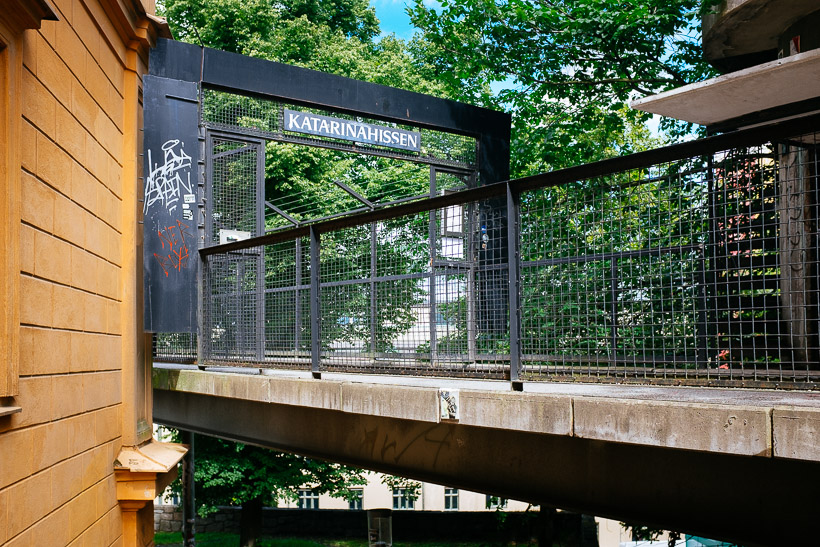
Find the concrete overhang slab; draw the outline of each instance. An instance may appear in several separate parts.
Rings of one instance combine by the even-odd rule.
[[[437,388],[428,388],[379,384],[371,384],[350,382],[342,385],[342,410],[349,413],[371,415],[435,423],[439,421],[439,397]]]
[[[708,126],[762,111],[820,97],[820,50],[812,50],[720,76],[634,101],[630,104],[631,108],[650,113]]]
[[[810,409],[794,407],[778,407],[773,410],[773,448],[775,457],[813,461],[820,461],[820,409]]]
[[[461,400],[461,418],[459,423],[463,425],[558,435],[572,435],[573,410],[571,398],[564,396],[514,392],[461,390],[460,394]]]
[[[756,407],[682,403],[678,402],[578,397],[574,399],[574,434],[579,437],[596,440],[727,454],[771,457],[771,424],[770,409]]]
[[[820,462],[820,394],[812,393],[636,386],[530,383],[525,392],[512,392],[504,382],[434,378],[414,378],[367,375],[326,374],[318,381],[309,375],[274,371],[263,374],[247,371],[222,372],[154,367],[154,388],[159,389],[317,411],[329,411],[352,415],[395,419],[436,425],[441,420],[439,391],[459,391],[460,418],[448,423],[454,426],[562,436],[591,440],[713,453]]]

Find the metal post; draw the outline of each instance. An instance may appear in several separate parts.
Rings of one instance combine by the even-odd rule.
[[[197,297],[198,301],[197,314],[197,349],[196,362],[200,370],[204,370],[206,357],[209,353],[206,349],[206,345],[210,340],[210,336],[205,334],[206,330],[205,325],[206,308],[210,306],[210,291],[206,291],[206,285],[208,281],[208,271],[209,257],[201,257],[199,265],[199,281],[197,285]],[[206,295],[208,295],[208,299],[206,302]]]
[[[265,312],[265,269],[264,246],[260,246],[257,258],[257,269],[255,278],[256,292],[256,357],[260,364],[264,361],[266,340],[265,325],[266,321]],[[265,142],[255,142],[257,164],[255,176],[256,190],[256,236],[265,234]]]
[[[295,322],[294,345],[294,358],[298,358],[299,354],[301,339],[301,324],[302,320],[300,287],[302,283],[301,271],[302,259],[302,241],[300,237],[295,240]]]
[[[373,366],[375,363],[377,348],[377,298],[376,289],[377,263],[377,223],[371,223],[370,284],[370,332],[371,338],[370,343],[373,356]]]
[[[520,319],[519,293],[520,287],[519,212],[519,204],[520,196],[512,190],[508,182],[506,187],[507,199],[507,237],[509,320],[510,350],[510,378],[512,390],[521,391],[523,387],[520,380],[521,358]]]
[[[196,515],[194,473],[195,462],[194,441],[194,435],[191,431],[181,430],[182,442],[188,446],[188,451],[182,461],[182,507],[183,519],[182,528],[184,547],[195,547],[195,523]]]
[[[242,361],[247,361],[249,354],[249,348],[247,328],[246,324],[243,320],[245,316],[244,312],[243,283],[245,276],[245,258],[246,254],[243,252],[236,262],[236,278],[234,282],[234,286],[235,296],[233,300],[234,304],[234,315],[236,327],[235,341],[237,355],[240,356]]]
[[[200,151],[198,182],[200,199],[197,208],[197,219],[198,247],[202,248],[211,243],[210,224],[212,212],[210,207],[213,179],[211,174],[213,171],[211,163],[212,149],[212,141],[202,127],[200,129],[199,143]],[[210,335],[206,335],[206,316],[209,312],[211,292],[207,290],[209,257],[200,256],[198,275],[197,298],[197,350],[196,363],[200,369],[204,369],[206,358],[210,356]],[[201,101],[199,106],[201,110]]]
[[[618,261],[618,257],[612,257],[610,264],[610,275],[611,279],[610,294],[610,311],[611,333],[611,355],[613,359],[617,357],[618,335],[618,308],[617,304],[618,296],[618,282],[619,278]]]
[[[467,259],[469,267],[467,281],[467,339],[468,359],[470,363],[475,363],[477,358],[476,329],[477,331],[476,316],[476,262],[477,258],[476,251],[476,237],[475,206],[472,202],[467,205],[467,224],[466,228],[467,252]]]
[[[256,260],[257,264],[255,279],[256,312],[256,323],[255,327],[256,333],[256,356],[258,363],[262,364],[265,359],[265,346],[266,342],[265,323],[265,274],[264,247],[260,247],[258,256]]]
[[[437,355],[436,318],[436,290],[435,265],[437,256],[436,247],[437,234],[436,231],[436,210],[430,210],[428,229],[430,253],[430,271],[429,294],[429,327],[431,366],[434,366]],[[430,168],[430,198],[435,197],[436,193],[436,170],[432,165]]]
[[[707,196],[708,224],[709,234],[705,253],[708,266],[706,272],[706,320],[703,327],[705,332],[701,346],[705,354],[702,360],[708,364],[710,352],[718,353],[721,343],[718,322],[720,318],[720,292],[718,288],[718,271],[721,266],[718,255],[718,249],[720,241],[720,234],[717,226],[718,212],[718,189],[714,174],[715,174],[713,155],[709,154],[707,158]],[[709,348],[709,340],[714,340],[714,348]],[[711,371],[707,366],[707,378],[711,376]]]
[[[320,330],[321,326],[320,307],[320,235],[315,226],[310,226],[310,314],[311,336],[311,369],[313,377],[317,379],[321,377],[320,366],[320,353],[321,349]]]

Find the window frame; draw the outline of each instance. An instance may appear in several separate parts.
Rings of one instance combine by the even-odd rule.
[[[319,510],[319,495],[315,488],[304,488],[297,491],[297,508],[300,509]]]
[[[349,510],[354,511],[359,511],[363,510],[364,490],[363,488],[354,488],[350,491],[355,494],[355,499],[348,500],[349,506]]]
[[[393,510],[415,510],[415,499],[411,498],[408,494],[409,489],[400,487],[398,488],[393,488],[392,494],[393,504]]]
[[[444,492],[444,511],[459,511],[459,489],[447,487],[445,487]]]

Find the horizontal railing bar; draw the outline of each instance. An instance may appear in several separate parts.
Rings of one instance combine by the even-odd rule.
[[[400,217],[461,204],[471,201],[479,201],[503,195],[506,188],[506,182],[501,182],[466,190],[459,192],[401,204],[388,208],[382,208],[371,211],[326,220],[312,225],[319,233],[324,233]],[[198,249],[201,257],[224,253],[306,237],[309,233],[309,226],[304,226],[279,231],[237,242]]]
[[[525,191],[608,175],[634,169],[643,168],[746,146],[759,145],[805,133],[815,133],[820,122],[820,114],[815,114],[810,116],[789,120],[671,145],[659,148],[531,176],[510,181],[515,191]]]
[[[758,145],[804,133],[814,132],[820,123],[820,113],[809,116],[770,124],[645,151],[514,180],[494,183],[391,207],[357,213],[318,222],[312,225],[319,233],[339,230],[461,204],[505,196],[508,183],[514,193],[539,189],[621,172],[685,159],[740,147]],[[309,227],[301,226],[271,233],[241,241],[198,249],[201,257],[306,237],[309,233]]]
[[[437,266],[433,272],[422,272],[407,274],[399,274],[384,276],[380,276],[373,278],[360,278],[320,283],[320,288],[327,288],[360,284],[368,284],[372,282],[378,283],[385,282],[428,278],[432,275],[440,276],[453,275],[463,275],[469,272],[469,267],[465,266],[457,265],[453,267]],[[263,291],[267,294],[289,292],[293,292],[297,290],[308,290],[310,286],[306,283],[298,286],[292,285],[283,287],[267,288]],[[498,270],[507,268],[506,264],[495,264],[497,265],[481,266],[475,267],[475,272],[479,273]],[[249,295],[254,294],[253,288],[245,291],[227,293],[232,298],[238,295]],[[220,298],[214,294],[213,298]]]

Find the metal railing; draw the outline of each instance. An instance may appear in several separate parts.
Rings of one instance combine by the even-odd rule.
[[[820,378],[818,231],[818,115],[690,142],[518,180],[478,187],[281,231],[248,240],[201,248],[204,277],[197,362],[330,371],[493,377],[520,380],[598,381],[816,389]]]

